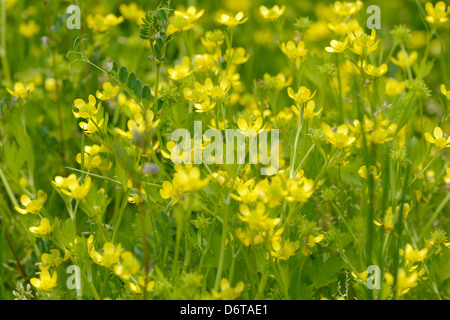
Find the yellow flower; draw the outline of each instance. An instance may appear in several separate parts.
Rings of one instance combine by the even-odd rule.
[[[137,4],[133,2],[128,5],[126,4],[121,4],[119,7],[120,12],[122,16],[126,19],[134,21],[139,24],[142,22],[142,18],[145,17],[145,11],[142,10]]]
[[[397,54],[397,58],[396,60],[393,56],[389,59],[396,65],[402,68],[403,69],[407,69],[407,66],[412,66],[413,63],[417,60],[417,56],[418,56],[416,51],[414,51],[408,56],[401,51],[400,50]]]
[[[270,74],[266,73],[264,75],[264,81],[268,83],[272,83],[273,80],[275,83],[275,88],[277,91],[281,91],[283,89],[287,87],[292,83],[293,79],[292,77],[286,78],[285,74],[280,72],[277,75],[272,77]]]
[[[372,29],[371,36],[361,31],[356,31],[348,34],[351,42],[352,42],[352,47],[350,50],[356,54],[361,56],[361,55],[365,54],[366,56],[370,53],[374,51],[378,48],[378,44],[380,40],[375,41],[376,37],[376,33],[375,29]]]
[[[234,199],[241,202],[248,203],[252,203],[256,202],[258,197],[258,193],[254,189],[255,183],[255,179],[251,179],[245,182],[244,182],[240,179],[235,186],[236,192],[237,190],[238,195],[234,194],[229,195]]]
[[[450,137],[447,138],[447,139],[443,136],[443,132],[441,128],[440,127],[436,127],[433,132],[434,136],[434,138],[432,137],[430,133],[426,132],[424,135],[427,141],[431,143],[436,145],[437,149],[439,150],[450,147]]]
[[[27,23],[23,22],[20,24],[19,29],[19,33],[25,37],[28,38],[30,38],[37,34],[40,30],[40,26],[33,20],[29,20]]]
[[[169,77],[174,80],[180,80],[185,78],[192,73],[192,70],[190,70],[190,63],[189,58],[185,56],[183,59],[181,64],[179,65],[174,66],[174,68],[170,68],[168,69]]]
[[[120,89],[119,86],[111,86],[113,85],[109,82],[105,82],[102,86],[103,90],[101,93],[98,89],[96,93],[97,98],[104,101],[106,100],[110,100],[114,98],[116,96]]]
[[[98,112],[100,108],[100,103],[96,108],[96,100],[94,96],[93,95],[89,95],[89,102],[87,103],[82,99],[76,99],[74,102],[75,107],[78,109],[78,112],[72,111],[75,117],[78,118],[90,119],[91,118]]]
[[[381,171],[378,175],[377,172],[377,167],[372,165],[371,167],[370,165],[370,172],[373,177],[375,182],[376,182],[380,181]],[[359,168],[358,173],[359,176],[364,179],[368,179],[368,176],[367,169],[366,165],[364,165]]]
[[[315,96],[316,92],[315,90],[313,94],[311,94],[311,91],[307,88],[303,86],[301,86],[298,90],[296,94],[290,86],[288,89],[288,94],[290,98],[294,100],[297,104],[302,105],[313,98]]]
[[[365,284],[366,283],[368,278],[368,274],[367,270],[366,270],[362,272],[357,274],[356,273],[352,271],[351,274],[355,281],[361,283]]]
[[[8,9],[9,9],[15,5],[18,0],[6,0],[6,4],[5,8]]]
[[[334,53],[340,53],[346,50],[348,46],[349,39],[347,37],[343,42],[335,40],[331,40],[330,45],[330,47],[326,47],[325,49],[327,52]]]
[[[382,64],[380,67],[376,67],[370,64],[369,64],[363,68],[366,74],[371,76],[374,77],[380,77],[386,73],[388,69],[386,64]]]
[[[244,282],[241,282],[243,281],[237,283],[235,288],[231,287],[229,282],[228,280],[223,278],[220,282],[220,292],[216,292],[213,288],[212,292],[213,296],[217,298],[217,299],[228,300],[233,300],[239,297],[241,293],[244,289]]]
[[[36,288],[40,290],[49,291],[50,291],[55,287],[57,286],[57,274],[56,270],[51,276],[47,268],[40,266],[41,271],[40,274],[40,279],[34,278],[34,277],[30,279],[30,283]]]
[[[103,117],[99,122],[97,118],[98,117],[92,117],[86,122],[80,122],[79,125],[82,130],[87,134],[91,134],[97,132],[99,127],[100,128],[101,128],[104,122],[104,121]]]
[[[209,54],[198,54],[194,56],[193,65],[194,72],[198,73],[199,72],[208,72],[210,71],[215,72],[217,69],[216,65],[215,58],[213,55]]]
[[[389,78],[386,80],[385,93],[385,94],[391,97],[394,97],[403,93],[406,87],[407,82],[405,81],[398,81],[393,78]]]
[[[95,31],[100,32],[104,32],[117,25],[123,22],[124,20],[123,16],[117,17],[113,14],[109,14],[103,17],[101,14],[97,14],[94,16],[91,14],[87,16],[86,21],[88,25],[89,28],[94,30]]]
[[[286,196],[286,200],[290,202],[301,202],[306,203],[311,196],[314,192],[314,181],[305,177],[301,177],[300,179],[288,179],[286,182],[286,188],[289,194]]]
[[[261,14],[264,18],[269,20],[271,21],[275,21],[281,16],[284,14],[286,7],[283,5],[281,8],[277,5],[276,5],[270,9],[263,5],[262,4],[259,8]]]
[[[258,202],[255,210],[250,210],[246,204],[241,204],[239,207],[240,214],[238,216],[240,220],[244,221],[248,225],[250,229],[254,229],[260,231],[264,231],[268,230],[271,231],[277,225],[278,225],[281,220],[279,218],[273,219],[269,217],[268,213],[265,213],[265,208],[264,203]]]
[[[94,239],[93,235],[90,235],[87,241],[87,243],[89,254],[92,259],[96,264],[109,268],[118,263],[120,258],[121,250],[121,244],[118,244],[117,248],[115,248],[114,243],[106,242],[103,247],[104,254],[102,255],[98,252],[95,249],[94,243]]]
[[[200,10],[198,13],[195,6],[190,6],[185,12],[180,10],[175,10],[173,16],[171,17],[167,31],[168,35],[170,35],[176,32],[180,32],[191,29],[194,25],[193,23],[199,19],[203,14],[205,10]]]
[[[121,254],[121,263],[119,264],[115,264],[114,266],[114,270],[115,274],[124,280],[129,280],[130,276],[131,276],[137,273],[141,267],[139,263],[132,253],[128,251],[126,251]]]
[[[70,253],[67,249],[64,255],[64,257],[61,257],[61,252],[57,249],[52,249],[51,248],[50,253],[45,253],[41,255],[41,260],[43,264],[44,264],[46,268],[51,267],[58,267],[63,261],[67,261],[70,257]]]
[[[146,112],[145,117],[140,113],[135,113],[134,119],[130,119],[127,123],[128,132],[126,132],[118,128],[114,128],[116,132],[123,137],[131,140],[136,136],[144,133],[148,130],[155,128],[159,125],[160,119],[154,121],[154,113],[150,110]]]
[[[256,119],[252,120],[248,120],[248,121],[240,117],[237,121],[238,129],[239,127],[238,131],[247,136],[258,134],[260,133],[260,131],[265,129],[266,125],[263,126],[263,118],[261,117],[257,117]]]
[[[200,103],[206,99],[207,97],[206,87],[201,84],[197,82],[194,84],[194,88],[184,87],[183,92],[184,98],[189,101],[193,101],[199,103]]]
[[[175,16],[182,16],[191,23],[196,21],[203,15],[204,11],[203,9],[197,12],[197,10],[195,6],[191,6],[184,12],[179,10],[175,10],[174,13]]]
[[[444,177],[444,181],[446,184],[450,184],[450,167],[447,167],[446,170],[446,175]]]
[[[338,34],[343,36],[353,32],[363,32],[363,30],[356,19],[353,19],[347,22],[345,21],[342,22],[330,23],[327,25],[329,29],[337,33]]]
[[[58,81],[58,82],[53,78],[46,78],[45,81],[44,85],[45,89],[46,90],[50,92],[54,92],[56,89],[57,83],[61,88],[61,81]]]
[[[35,86],[33,82],[27,85],[25,85],[21,82],[18,82],[14,84],[14,91],[8,88],[6,89],[13,97],[24,99],[28,97],[29,93],[30,93],[34,90]]]
[[[299,247],[300,243],[299,241],[292,242],[288,239],[284,242],[283,246],[279,245],[276,245],[276,249],[275,246],[273,249],[275,250],[271,251],[271,255],[275,258],[281,260],[288,260],[291,256],[295,255],[296,251]]]
[[[245,23],[248,19],[249,18],[244,18],[244,13],[241,11],[234,16],[235,17],[226,14],[222,14],[218,21],[220,23],[227,26],[227,27],[232,28],[236,27],[237,25]]]
[[[230,89],[230,84],[228,80],[224,79],[223,78],[218,86],[214,86],[212,81],[209,77],[205,80],[205,84],[204,86],[206,91],[208,95],[212,97],[213,99],[218,100],[226,94]]]
[[[250,57],[250,54],[246,54],[245,48],[241,47],[235,48],[237,49],[232,48],[231,51],[227,49],[224,57],[226,62],[231,56],[231,63],[235,65],[242,64],[248,61]]]
[[[335,133],[328,124],[323,124],[322,127],[324,131],[327,142],[333,145],[334,147],[339,148],[343,148],[347,147],[351,145],[355,142],[356,138],[354,137],[350,137],[348,133],[348,126],[344,124],[338,127]]]
[[[393,207],[389,207],[386,211],[384,218],[383,216],[383,221],[373,220],[373,223],[378,226],[384,226],[384,227],[387,232],[391,232],[394,228],[395,224],[395,222],[400,212],[401,207],[397,206],[395,209],[395,213],[392,208]],[[404,222],[411,211],[411,207],[408,203],[404,203],[403,206],[402,218]]]
[[[50,234],[52,231],[52,227],[51,227],[49,219],[45,218],[42,218],[38,227],[30,227],[29,230],[32,233],[36,235],[43,236]]]
[[[27,195],[22,195],[20,201],[25,208],[24,209],[17,206],[15,206],[15,208],[19,213],[24,214],[30,213],[33,214],[39,214],[47,198],[47,194],[43,191],[38,189],[37,198],[33,200]]]
[[[131,291],[135,292],[134,293],[140,294],[144,293],[142,289],[145,287],[147,292],[152,290],[153,289],[155,285],[155,281],[148,281],[146,287],[145,285],[145,281],[144,277],[140,276],[138,278],[138,285],[135,284],[131,282],[129,283]]]
[[[212,51],[216,50],[215,51],[220,54],[220,46],[224,43],[225,37],[223,32],[219,29],[212,31],[206,31],[205,35],[201,39],[202,44],[209,50]]]
[[[211,102],[208,96],[203,102],[199,103],[197,103],[194,105],[196,109],[195,111],[199,113],[203,113],[213,109],[215,107],[215,103],[211,103]]]
[[[448,17],[447,17],[450,12],[450,7],[446,9],[446,5],[444,1],[440,1],[436,3],[434,7],[433,6],[431,2],[427,2],[425,6],[425,9],[428,15],[426,19],[429,23],[434,24],[438,26],[447,21],[448,21]]]
[[[423,260],[427,257],[428,252],[428,248],[425,248],[421,250],[414,249],[410,243],[406,244],[405,250],[402,249],[401,248],[399,252],[400,256],[404,256],[408,264],[413,264],[417,262],[419,262]]]
[[[308,119],[312,119],[319,114],[320,114],[323,109],[322,107],[318,112],[313,111],[315,110],[315,102],[311,100],[310,102],[309,100],[304,109],[303,114],[303,119],[308,120]],[[297,106],[293,106],[291,107],[294,113],[298,116],[299,114],[299,109]]]
[[[414,271],[408,275],[403,268],[399,268],[398,270],[396,286],[397,290],[397,295],[400,296],[405,294],[411,290],[409,289],[416,287],[418,284],[419,276],[417,271]],[[388,285],[393,286],[394,284],[394,276],[388,272],[385,275],[386,281]]]
[[[91,182],[91,178],[89,175],[86,179],[84,183],[80,184],[79,181],[82,178],[77,178],[75,174],[71,174],[66,179],[60,176],[56,176],[54,181],[52,181],[52,184],[61,189],[61,192],[77,200],[81,200],[87,195],[89,191],[92,186]]]
[[[342,1],[336,1],[331,6],[332,11],[336,14],[340,16],[346,17],[353,16],[359,12],[363,6],[363,2],[362,1],[350,2],[345,1],[341,2]]]
[[[305,45],[303,41],[299,41],[297,45],[292,41],[288,41],[287,43],[282,43],[281,48],[281,50],[285,53],[288,58],[294,61],[297,67],[299,67],[301,63],[301,58],[307,54],[309,50],[305,48]]]
[[[302,254],[307,257],[310,253],[311,255],[311,250],[308,248],[313,248],[316,244],[321,242],[324,238],[324,234],[320,234],[316,236],[310,235],[309,234],[306,246],[304,246],[302,250]]]
[[[188,167],[183,168],[179,167],[173,178],[172,183],[168,181],[164,181],[160,190],[160,194],[163,199],[175,199],[173,204],[177,203],[181,195],[197,191],[202,189],[209,183],[210,177],[204,178],[206,179],[201,179],[201,170],[197,167],[188,168]]]
[[[254,189],[258,196],[259,200],[267,204],[268,204],[269,208],[273,208],[279,206],[288,194],[288,192],[283,184],[283,180],[278,176],[271,177],[270,185],[267,178],[258,182]]]
[[[84,159],[84,164],[85,168],[89,169],[93,169],[97,168],[100,170],[108,170],[111,168],[112,164],[110,161],[107,166],[101,166],[102,164],[102,160],[99,154],[100,152],[104,152],[107,150],[105,150],[101,147],[97,145],[93,145],[91,146],[85,146]],[[81,153],[77,153],[76,159],[77,163],[81,164]]]
[[[447,91],[446,87],[443,83],[440,88],[443,95],[445,95],[448,100],[450,100],[450,91]]]

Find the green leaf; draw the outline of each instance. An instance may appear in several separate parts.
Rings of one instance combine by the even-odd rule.
[[[313,290],[313,285],[302,285],[298,290],[299,295],[295,298],[298,300],[312,300],[313,298],[314,291]]]
[[[125,66],[121,66],[119,70],[119,80],[123,83],[125,83],[127,81],[128,77],[128,70]]]
[[[142,93],[143,87],[142,81],[138,79],[136,82],[133,90],[135,94],[139,97],[140,97]]]
[[[127,85],[130,89],[134,89],[135,86],[137,81],[137,77],[135,72],[131,72],[129,76],[127,81]]]
[[[73,243],[76,237],[74,223],[72,219],[68,218],[69,219],[66,219],[62,228],[61,229],[61,240],[66,247],[69,246],[69,243]]]
[[[126,173],[122,166],[118,165],[115,168],[115,174],[117,178],[120,182],[124,191],[127,189],[127,182],[128,178]]]
[[[113,65],[112,70],[114,70],[116,73],[119,69],[119,68],[116,62],[117,61],[113,61]]]
[[[161,52],[164,44],[163,40],[159,39],[156,39],[155,44],[155,55],[158,60],[160,60],[162,59],[162,55]]]
[[[24,163],[26,158],[26,154],[24,150],[17,147],[15,143],[14,142],[10,143],[7,140],[4,145],[4,158],[8,167],[10,171],[17,180],[21,175],[20,170],[22,167]]]
[[[147,85],[145,85],[142,90],[141,98],[142,97],[144,99],[150,99],[151,95],[151,88]]]
[[[331,257],[326,262],[321,259],[316,259],[313,261],[309,261],[312,263],[308,267],[311,279],[313,283],[315,288],[320,288],[328,285],[336,281],[337,281],[337,276],[341,269],[343,265],[343,263],[340,259],[335,257]],[[317,272],[318,269],[321,272]]]

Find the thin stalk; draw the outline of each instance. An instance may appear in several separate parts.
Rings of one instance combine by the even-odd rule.
[[[313,150],[315,146],[315,143],[313,143],[310,148],[305,155],[301,161],[298,167],[295,171],[293,176],[297,176],[296,175],[303,166],[305,162],[306,161],[310,154]]]
[[[338,95],[339,115],[339,122],[342,123],[344,122],[345,118],[345,111],[343,106],[342,93],[342,88],[340,72],[339,61],[339,54],[336,54],[336,66],[337,70],[338,86],[339,93]]]
[[[264,269],[260,282],[255,300],[260,300],[264,292],[264,289],[266,285],[269,273],[269,269],[267,265],[267,263],[264,264]]]
[[[346,226],[348,230],[351,234],[354,239],[355,243],[358,243],[358,240],[352,229],[348,223],[346,219],[334,202],[331,202],[331,203],[333,207],[340,217]]]
[[[432,227],[433,223],[437,218],[446,205],[450,200],[450,193],[447,193],[446,197],[444,198],[436,209],[431,218],[430,218],[420,234],[419,239],[422,239],[426,234],[431,227]]]
[[[6,37],[6,29],[7,25],[6,12],[6,0],[1,0],[1,18],[0,16],[1,21],[0,34],[1,34],[0,47],[0,53],[3,71],[7,84],[10,84],[12,80],[11,77],[9,63],[7,56]]]
[[[148,281],[149,265],[149,261],[148,246],[146,237],[145,218],[145,209],[142,202],[139,205],[139,210],[141,226],[142,238],[143,242],[144,258],[145,271],[144,284],[143,296],[143,300],[147,300],[147,289],[146,291]]]
[[[220,251],[218,268],[215,281],[215,290],[218,291],[219,289],[221,277],[222,277],[224,260],[225,256],[225,251],[226,241],[228,230],[228,225],[229,209],[231,200],[230,193],[231,195],[231,190],[230,190],[227,197],[225,204],[225,209],[223,219],[222,231],[221,242],[221,246]],[[236,172],[234,179],[234,181],[239,173],[241,166],[241,164],[239,164],[237,169]]]
[[[130,189],[128,189],[124,196],[119,212],[119,214],[114,230],[111,242],[114,243],[115,237],[116,239],[117,232],[120,226],[125,208],[127,204],[127,200],[130,192]]]
[[[7,229],[3,222],[3,219],[0,218],[0,229],[3,229],[4,234],[7,241],[8,245],[9,246],[18,266],[20,271],[25,279],[27,279],[27,275],[25,270],[21,262],[15,249],[7,231]]]
[[[60,154],[64,165],[65,163],[65,143],[63,125],[62,111],[60,95],[60,90],[56,73],[57,64],[56,57],[56,46],[54,41],[53,34],[51,26],[50,13],[49,11],[48,0],[42,0],[45,7],[46,17],[48,29],[50,43],[52,56],[52,66],[53,76],[55,79],[55,97],[57,108],[57,112],[59,125],[60,143],[61,149]]]
[[[297,147],[299,138],[303,123],[303,106],[297,105],[299,109],[298,125],[293,148],[292,153],[292,163],[290,166],[290,178],[294,177],[293,176],[296,159]]]
[[[407,186],[408,187],[410,187],[417,179],[419,177],[429,168],[432,163],[436,160],[438,153],[435,153],[435,154],[428,164],[411,180]]]

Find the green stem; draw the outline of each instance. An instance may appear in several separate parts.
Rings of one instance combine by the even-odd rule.
[[[299,110],[298,125],[293,148],[292,153],[292,163],[290,166],[290,178],[294,177],[293,176],[296,159],[297,149],[298,142],[300,134],[302,128],[303,120],[303,106],[299,106],[297,103]]]
[[[231,200],[230,193],[231,195],[231,190],[230,190],[227,197],[225,204],[225,209],[223,219],[222,231],[221,242],[221,246],[220,251],[218,268],[216,276],[215,285],[215,290],[218,291],[219,289],[221,277],[222,277],[224,260],[225,256],[225,250],[227,237],[228,227],[228,223],[229,209]],[[240,163],[237,168],[236,173],[234,179],[235,180],[239,173],[240,169],[242,165]]]
[[[435,154],[428,164],[411,180],[407,186],[408,187],[410,187],[417,179],[419,177],[427,170],[437,157],[438,153],[435,153]]]
[[[0,53],[2,65],[3,72],[7,83],[8,85],[12,82],[10,71],[9,62],[7,57],[6,38],[6,29],[7,25],[6,12],[6,0],[1,0],[1,26],[0,31],[1,35],[0,46]]]
[[[406,51],[405,47],[403,43],[400,44],[400,45],[402,53],[403,53],[406,64],[408,77],[409,81],[412,81],[412,75],[411,68],[409,64],[408,57],[408,55]]]
[[[340,217],[344,223],[354,239],[355,243],[358,243],[358,240],[352,229],[348,223],[346,219],[334,202],[331,202],[331,203],[333,207]]]
[[[447,193],[446,197],[444,198],[435,211],[432,216],[428,221],[424,228],[423,229],[419,237],[419,239],[421,239],[425,236],[428,231],[432,226],[434,222],[437,218],[440,213],[444,208],[446,205],[450,200],[450,193]]]
[[[339,122],[342,123],[344,122],[345,118],[345,111],[343,105],[342,88],[340,72],[339,61],[339,54],[336,54],[336,66],[337,70],[338,86],[339,93],[337,99],[338,97],[339,113]]]
[[[295,171],[293,176],[295,177],[304,164],[305,160],[306,161],[310,154],[313,150],[315,146],[315,143],[313,143],[310,148],[305,155],[300,163],[298,167]]]
[[[46,17],[48,30],[51,49],[52,57],[52,68],[53,76],[55,80],[55,94],[57,109],[58,122],[59,126],[60,142],[60,154],[63,164],[65,164],[65,142],[63,126],[63,121],[61,101],[59,84],[58,82],[58,78],[56,75],[57,64],[56,57],[57,54],[56,49],[57,48],[53,37],[52,25],[51,24],[48,0],[42,0],[45,7]]]
[[[264,292],[266,285],[269,273],[269,269],[267,265],[267,263],[264,264],[264,269],[260,282],[257,294],[255,300],[260,300]]]
[[[125,192],[120,209],[119,214],[114,230],[111,242],[114,244],[114,241],[116,237],[118,229],[119,229],[122,219],[125,208],[127,204],[128,198],[130,191],[130,189],[128,189],[127,192]]]

